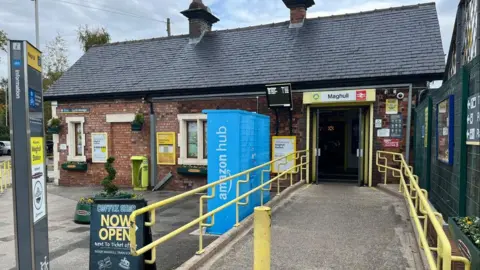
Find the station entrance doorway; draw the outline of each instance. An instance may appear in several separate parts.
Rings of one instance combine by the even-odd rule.
[[[310,141],[309,145],[311,159],[310,167],[311,173],[310,182],[316,183],[335,182],[352,183],[360,186],[369,185],[371,180],[372,164],[371,160],[373,147],[373,104],[375,100],[375,92],[367,90],[351,90],[347,91],[335,91],[317,94],[304,95],[304,104],[311,104],[307,106]],[[325,99],[330,96],[334,98],[342,94],[351,100],[345,102]],[[356,102],[355,98],[358,97],[358,92],[369,94],[370,99]],[[352,101],[350,94],[354,97]]]

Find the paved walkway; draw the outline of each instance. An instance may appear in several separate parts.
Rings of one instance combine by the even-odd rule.
[[[89,225],[78,225],[73,222],[73,216],[77,202],[80,197],[93,195],[100,192],[101,188],[71,188],[48,185],[49,244],[51,265],[51,269],[64,269],[87,270],[89,259],[89,245],[90,229]],[[198,217],[198,196],[194,196],[156,211],[157,223],[153,228],[152,233],[155,240]],[[0,195],[0,269],[15,269],[15,252],[12,193],[10,189]],[[193,256],[198,249],[198,237],[187,233],[178,236],[167,245],[162,245],[157,251],[157,269],[174,269]],[[159,191],[157,192],[144,192],[143,196],[151,203],[179,194],[174,192]],[[217,238],[212,236],[207,236],[205,240],[207,245]]]
[[[398,269],[421,269],[418,253],[412,227],[407,215],[406,209],[402,199],[373,188],[339,184],[322,184],[303,187],[285,200],[284,205],[279,207],[272,215],[272,269],[298,270],[319,269],[383,269],[387,270]],[[251,233],[239,240],[216,261],[207,265],[204,269],[229,270],[252,269],[253,263],[253,237]]]

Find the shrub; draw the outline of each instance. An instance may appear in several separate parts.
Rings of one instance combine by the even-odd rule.
[[[105,170],[106,170],[108,174],[101,182],[101,183],[104,188],[104,195],[107,197],[111,197],[115,196],[118,190],[118,187],[112,182],[115,180],[116,176],[116,171],[114,167],[113,166],[115,159],[114,157],[109,157],[106,164],[105,165]]]

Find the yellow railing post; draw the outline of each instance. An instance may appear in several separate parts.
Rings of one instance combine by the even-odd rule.
[[[1,169],[0,182],[0,192],[4,193],[3,192],[3,184],[4,180],[5,176],[4,178],[5,169],[3,168]],[[4,166],[5,168],[5,165]]]
[[[206,227],[211,227],[215,224],[214,214],[211,218],[211,222],[209,223],[205,223],[205,220],[201,220],[199,223],[199,250],[195,253],[198,255],[202,254],[204,252],[203,243],[203,228]],[[199,217],[203,217],[203,200],[207,199],[205,200],[211,199],[215,197],[215,187],[217,186],[213,186],[211,190],[212,190],[211,195],[204,195],[200,197],[199,213]]]
[[[254,212],[254,270],[270,270],[271,255],[270,251],[271,243],[271,208],[263,206],[259,207],[255,207]]]
[[[248,205],[249,201],[249,196],[247,196],[244,203],[239,200],[236,201],[236,222],[234,226],[237,227],[240,225],[240,221],[239,206],[243,206]],[[247,180],[239,180],[237,181],[236,198],[237,200],[240,196],[240,184],[243,183],[248,183],[250,179],[250,174],[247,174],[246,179]]]

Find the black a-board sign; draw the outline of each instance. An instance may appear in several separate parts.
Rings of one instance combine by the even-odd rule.
[[[156,269],[155,265],[145,265],[145,259],[151,259],[151,253],[147,251],[146,255],[134,256],[130,254],[129,230],[130,224],[129,217],[132,212],[148,205],[145,200],[115,199],[96,199],[91,210],[90,239],[90,249],[89,270],[133,270]],[[143,225],[150,220],[148,214],[137,216],[136,221],[137,229],[136,234],[138,247],[142,247],[146,244],[151,243],[152,237],[150,228]]]
[[[292,108],[293,106],[292,92],[292,88],[291,84],[274,84],[270,85],[266,85],[266,93],[268,105],[269,108]]]

